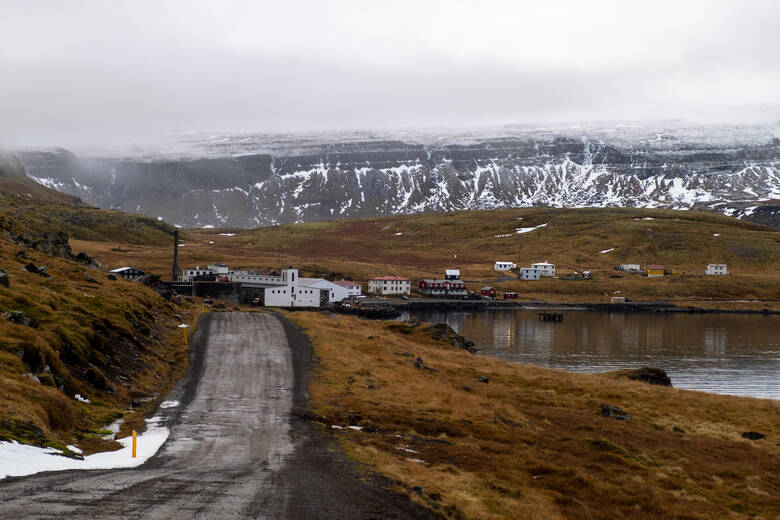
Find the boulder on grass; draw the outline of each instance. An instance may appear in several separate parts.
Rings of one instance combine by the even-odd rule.
[[[672,387],[672,383],[666,372],[662,369],[654,367],[641,367],[628,374],[628,379],[639,381],[654,385],[668,386]]]
[[[609,417],[614,418],[618,420],[631,421],[631,416],[621,409],[615,406],[607,404],[601,404],[601,415],[604,417]]]
[[[10,311],[3,314],[3,318],[4,318],[13,323],[20,325],[28,326],[34,328],[38,328],[39,324],[36,319],[30,316],[23,312],[19,311]]]

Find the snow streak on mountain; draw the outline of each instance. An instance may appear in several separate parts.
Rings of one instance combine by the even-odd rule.
[[[76,196],[93,205],[156,216],[181,226],[248,227],[349,217],[360,217],[455,210],[537,206],[569,207],[616,206],[708,209],[777,225],[780,190],[780,140],[769,129],[757,127],[719,127],[660,129],[636,126],[618,129],[534,131],[519,130],[486,136],[454,135],[442,137],[407,135],[393,140],[360,134],[345,136],[212,136],[186,143],[190,148],[174,157],[170,153],[140,157],[79,157],[65,150],[27,151],[20,153],[29,175],[45,185]]]

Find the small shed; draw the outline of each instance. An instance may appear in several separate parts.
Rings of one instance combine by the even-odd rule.
[[[481,293],[482,299],[484,299],[495,300],[497,293],[496,289],[492,287],[488,286],[481,288]]]
[[[727,266],[727,264],[708,264],[705,270],[705,275],[728,275],[729,273]]]
[[[503,299],[506,300],[517,300],[518,298],[518,292],[508,291],[503,293]]]
[[[132,280],[136,280],[144,276],[146,273],[142,270],[131,267],[122,267],[109,271],[113,274],[122,278]]]
[[[647,274],[648,278],[654,278],[663,277],[665,273],[664,265],[647,265]]]
[[[445,272],[445,280],[460,280],[461,277],[459,269],[446,269]]]

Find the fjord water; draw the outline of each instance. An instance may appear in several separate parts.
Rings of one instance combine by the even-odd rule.
[[[716,393],[780,399],[780,316],[728,314],[642,313],[610,313],[576,310],[544,311],[562,313],[565,319],[559,323],[539,321],[539,310],[525,309],[496,309],[479,312],[414,312],[413,317],[428,322],[445,322],[462,335],[475,342],[481,354],[515,362],[559,368],[579,372],[599,372],[644,366],[660,367],[667,371],[675,387]],[[410,319],[406,313],[401,319]]]

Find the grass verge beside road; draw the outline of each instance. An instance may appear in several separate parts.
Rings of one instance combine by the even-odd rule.
[[[510,363],[474,355],[432,338],[433,328],[298,311],[287,315],[305,330],[314,346],[315,367],[310,386],[312,412],[332,428],[351,457],[395,482],[398,489],[446,518],[773,518],[780,516],[780,402],[715,395],[623,380],[614,375],[587,375]],[[630,422],[600,416],[601,404],[616,405],[632,416]],[[740,434],[757,430],[767,438],[750,442]],[[351,422],[362,430],[347,428]]]

